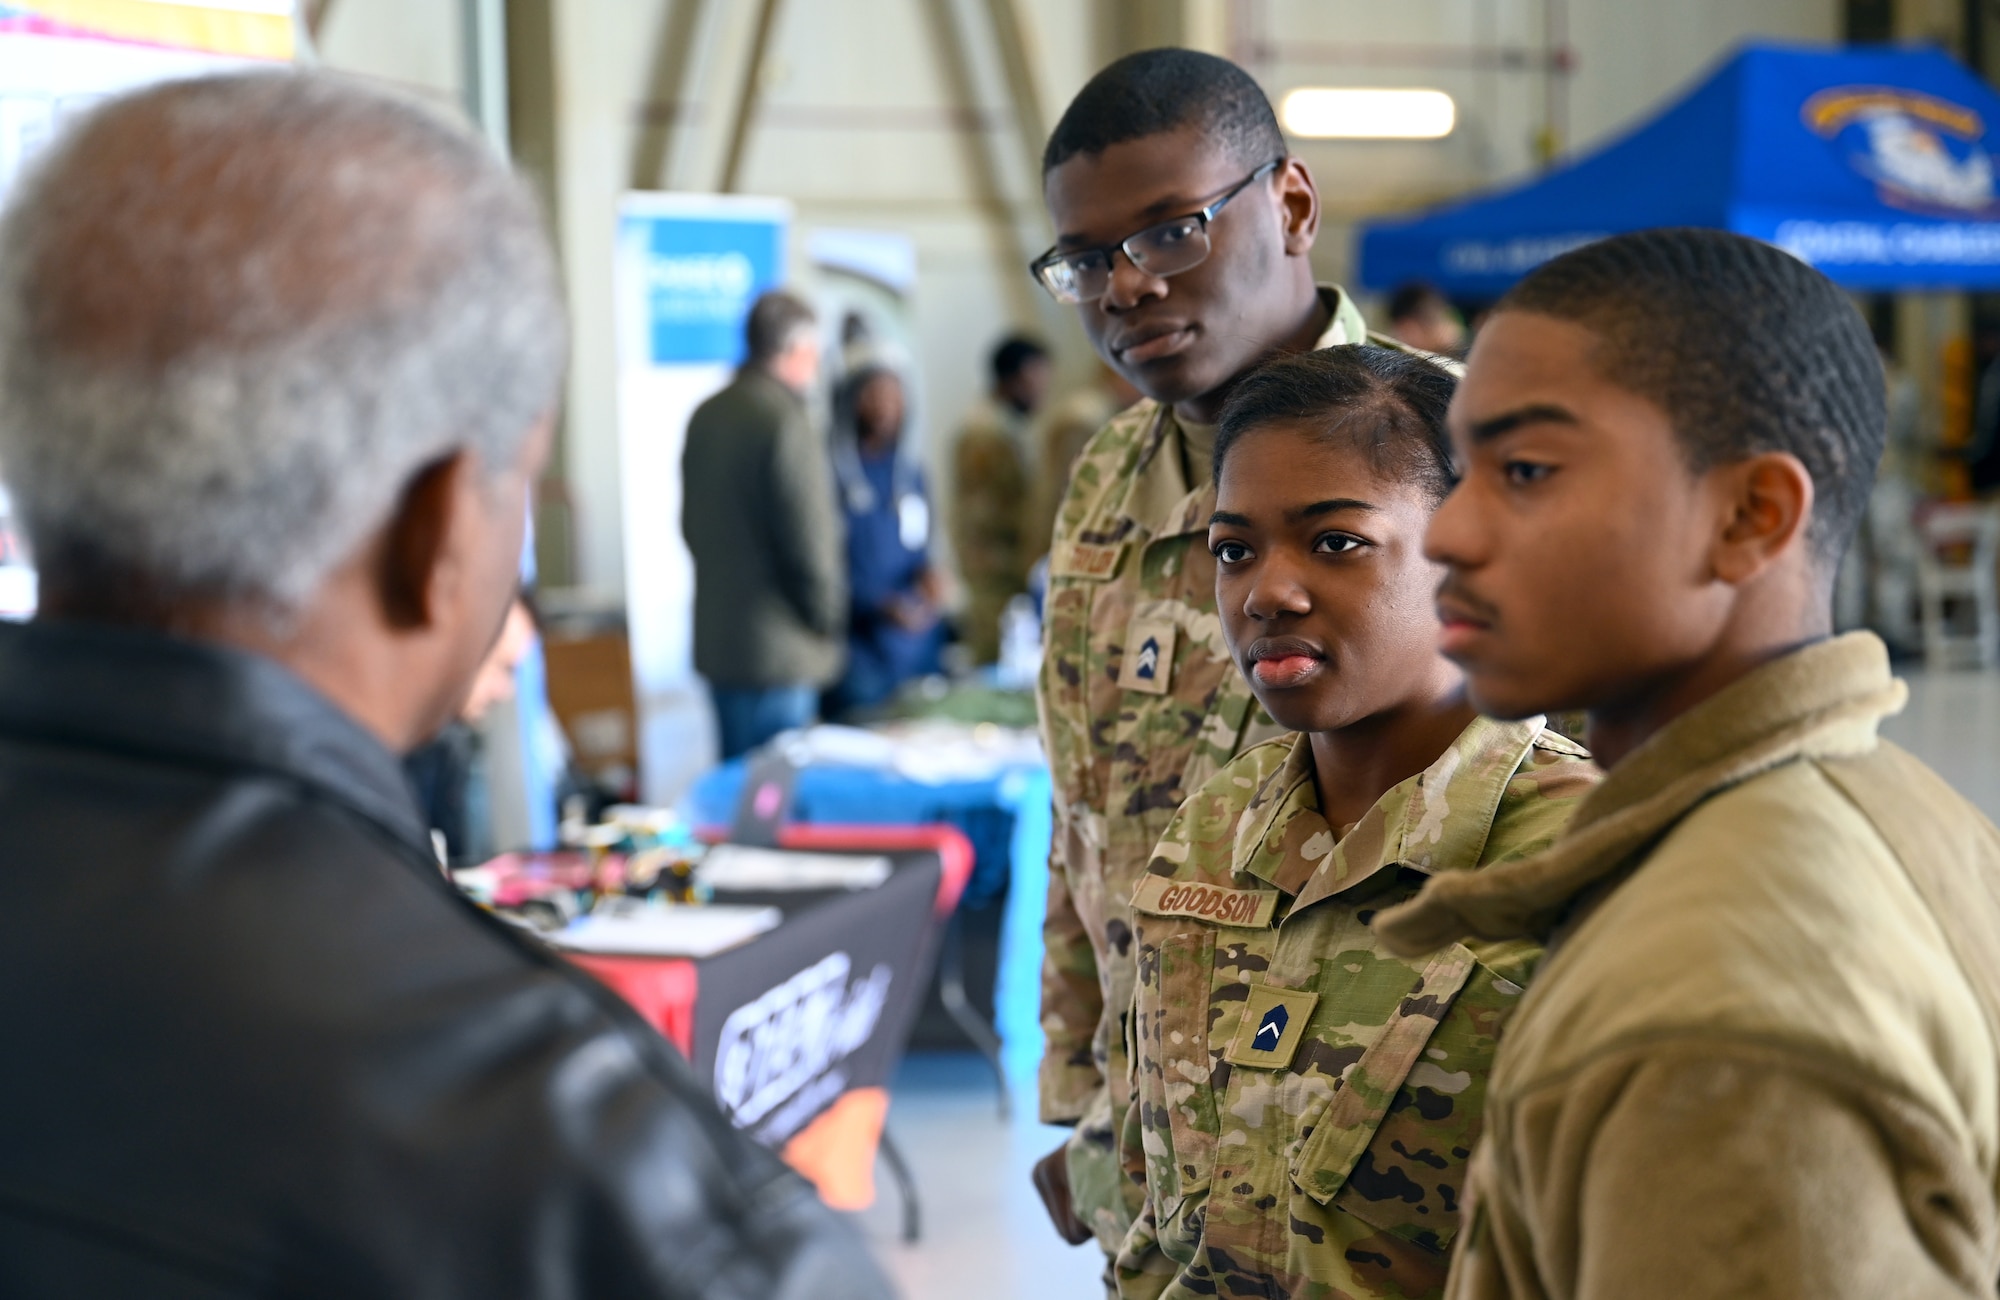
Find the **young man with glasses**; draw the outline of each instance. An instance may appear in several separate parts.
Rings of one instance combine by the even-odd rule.
[[[1054,778],[1056,830],[1045,933],[1042,1019],[1047,1038],[1039,1099],[1043,1121],[1076,1126],[1072,1138],[1036,1166],[1036,1184],[1063,1236],[1116,1253],[1144,1191],[1120,1176],[1116,1136],[1130,1102],[1125,1023],[1134,985],[1129,892],[1180,803],[1244,747],[1277,734],[1230,658],[1215,612],[1215,567],[1204,541],[1215,498],[1209,470],[1217,415],[1234,383],[1269,355],[1366,340],[1361,314],[1341,289],[1314,284],[1309,258],[1320,214],[1314,181],[1303,162],[1290,156],[1268,100],[1251,76],[1226,60],[1184,49],[1157,49],[1128,56],[1100,71],[1069,105],[1044,151],[1044,189],[1058,244],[1032,266],[1044,289],[1075,308],[1098,353],[1147,397],[1104,427],[1075,466],[1053,535],[1040,699],[1043,733]]]

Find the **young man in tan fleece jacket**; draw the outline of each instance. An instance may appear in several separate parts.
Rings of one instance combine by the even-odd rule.
[[[2000,832],[1920,763],[1875,734],[1906,697],[1873,635],[1829,636],[1832,577],[1867,496],[1883,438],[1883,378],[1863,320],[1824,276],[1776,249],[1721,232],[1678,230],[1607,239],[1544,266],[1511,293],[1478,339],[1450,418],[1464,480],[1433,520],[1427,550],[1449,569],[1439,597],[1446,652],[1466,669],[1474,702],[1498,717],[1587,709],[1590,746],[1610,772],[1553,848],[1528,860],[1433,878],[1420,896],[1376,921],[1390,947],[1414,954],[1469,936],[1546,938],[1552,952],[1504,1033],[1448,1293],[1459,1300],[1646,1300],[1651,1297],[1990,1297],[2000,1276],[1994,1193],[2000,1158]]]

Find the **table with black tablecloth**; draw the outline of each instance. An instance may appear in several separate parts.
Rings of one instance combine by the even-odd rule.
[[[947,823],[963,832],[973,851],[971,875],[942,952],[937,983],[915,1032],[917,1045],[937,1047],[970,1045],[987,1054],[998,1076],[1003,1074],[1002,1055],[1016,1072],[1032,1069],[1042,1050],[1039,1017],[1040,930],[1046,893],[1051,823],[1050,784],[1046,766],[1038,762],[1004,764],[985,774],[949,780],[920,780],[892,769],[815,762],[798,771],[790,817],[807,826],[902,826]],[[747,762],[738,759],[714,769],[698,781],[682,809],[696,824],[723,825],[731,820],[746,779]]]
[[[863,827],[793,826],[783,834],[783,848],[887,857],[893,870],[875,888],[716,894],[714,903],[777,907],[784,917],[777,927],[737,947],[703,958],[564,954],[614,989],[681,1050],[729,1118],[813,1180],[827,1202],[841,1208],[862,1208],[873,1201],[872,1173],[888,1105],[887,1086],[928,987],[944,930],[971,873],[973,853],[963,834],[951,826]],[[499,874],[540,873],[581,887],[590,873],[573,855],[548,855],[490,863]]]

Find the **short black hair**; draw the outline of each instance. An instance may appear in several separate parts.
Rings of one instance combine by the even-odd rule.
[[[1866,320],[1843,291],[1821,273],[1790,254],[1750,237],[1710,229],[1668,228],[1617,236],[1577,249],[1540,267],[1507,294],[1495,310],[1531,312],[1580,325],[1597,336],[1593,365],[1602,377],[1657,404],[1666,413],[1695,472],[1770,451],[1797,456],[1812,477],[1816,499],[1807,537],[1830,572],[1845,551],[1866,507],[1884,445],[1886,396],[1882,363]]]
[[[903,377],[894,367],[879,361],[872,360],[863,362],[839,379],[833,389],[832,404],[836,430],[859,436],[858,410],[861,394],[873,382],[886,378],[903,387]],[[908,413],[906,408],[904,421],[907,425]]]
[[[990,357],[990,368],[993,380],[998,384],[1012,379],[1036,359],[1048,359],[1048,349],[1039,341],[1025,334],[1010,334],[996,345]]]
[[[1238,382],[1223,405],[1215,438],[1212,473],[1219,484],[1229,450],[1247,432],[1276,425],[1303,429],[1321,440],[1361,449],[1379,474],[1423,488],[1434,504],[1441,503],[1457,483],[1445,418],[1458,381],[1448,370],[1421,355],[1365,344],[1339,346],[1268,360]]]
[[[780,290],[770,290],[759,296],[752,305],[745,321],[745,337],[749,361],[754,364],[768,362],[784,352],[800,329],[813,325],[816,319],[813,309],[796,295]]]
[[[1451,310],[1452,304],[1437,287],[1425,281],[1408,281],[1396,287],[1388,299],[1388,314],[1390,321],[1395,322],[1416,318],[1436,309]]]
[[[1043,175],[1079,154],[1098,154],[1113,145],[1193,125],[1214,137],[1248,168],[1286,156],[1288,151],[1278,121],[1262,88],[1245,70],[1228,60],[1199,51],[1172,47],[1141,51],[1120,58],[1099,71],[1075,96],[1052,132],[1043,155]]]

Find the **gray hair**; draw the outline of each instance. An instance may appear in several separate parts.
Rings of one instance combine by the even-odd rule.
[[[151,603],[194,598],[253,604],[281,620],[296,611],[389,515],[416,473],[465,449],[492,473],[515,464],[526,436],[553,407],[568,341],[558,275],[535,200],[480,139],[416,102],[324,73],[263,72],[177,82],[110,101],[56,143],[27,177],[0,226],[0,455],[45,581],[137,587]]]
[[[745,321],[746,358],[753,364],[763,364],[772,361],[788,349],[800,333],[815,326],[816,318],[812,308],[801,298],[782,290],[769,290],[759,296],[751,306]]]

